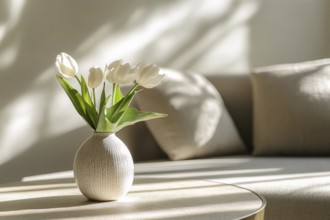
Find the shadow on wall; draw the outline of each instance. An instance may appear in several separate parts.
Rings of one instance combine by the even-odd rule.
[[[166,1],[153,1],[141,0],[132,2],[127,0],[67,1],[63,0],[49,1],[4,0],[0,2],[0,95],[0,183],[19,179],[24,176],[32,174],[71,169],[73,153],[89,132],[84,123],[75,112],[70,102],[55,80],[53,67],[56,55],[64,50],[74,56],[80,65],[81,72],[86,73],[92,65],[103,65],[110,60],[120,57],[131,62],[146,60],[164,66],[182,69],[191,69],[205,74],[222,69],[232,71],[247,69],[247,29],[245,25],[257,8],[259,0],[230,0],[222,1],[212,0],[191,2],[186,0]]]

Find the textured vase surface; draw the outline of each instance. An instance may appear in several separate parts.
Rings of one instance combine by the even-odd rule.
[[[74,176],[78,187],[84,196],[91,200],[100,201],[105,201],[116,200],[127,194],[132,184],[134,176],[134,166],[131,154],[125,144],[113,133],[95,133],[81,145],[76,154],[74,161]]]

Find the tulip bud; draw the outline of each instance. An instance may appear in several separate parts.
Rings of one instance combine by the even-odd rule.
[[[132,82],[136,79],[136,73],[135,69],[132,69],[130,65],[131,64],[125,63],[124,65],[122,60],[117,60],[113,62],[106,66],[105,71],[106,79],[111,83],[124,84],[128,84]]]
[[[77,63],[71,56],[67,54],[62,52],[56,57],[56,61],[55,64],[59,73],[63,76],[67,78],[73,78],[78,72],[78,67]]]
[[[103,79],[103,72],[101,68],[97,66],[90,68],[89,72],[88,81],[88,86],[91,88],[96,88],[102,83]]]
[[[150,65],[140,64],[137,68],[138,76],[136,80],[137,84],[145,88],[150,88],[154,87],[159,84],[165,75],[159,73],[159,67],[155,65]]]

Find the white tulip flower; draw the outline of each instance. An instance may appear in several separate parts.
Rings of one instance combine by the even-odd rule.
[[[65,53],[61,52],[56,58],[56,60],[55,64],[58,70],[61,75],[67,78],[73,78],[78,72],[78,65],[76,61],[69,55]]]
[[[97,88],[103,81],[103,72],[101,68],[97,66],[93,66],[95,67],[90,68],[89,72],[88,81],[88,86],[91,88]]]
[[[123,84],[128,84],[132,82],[136,79],[136,73],[135,69],[132,69],[129,63],[123,63],[123,61],[121,60],[116,60],[111,63],[107,65],[106,64],[105,73],[106,78],[110,83]]]
[[[158,66],[154,65],[147,65],[143,63],[143,64],[138,65],[137,70],[137,76],[136,83],[145,88],[152,88],[159,84],[165,75],[159,73],[160,69]]]

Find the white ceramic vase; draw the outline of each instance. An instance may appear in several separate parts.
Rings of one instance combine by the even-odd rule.
[[[84,196],[91,200],[100,201],[105,201],[116,200],[127,194],[132,184],[134,176],[134,166],[131,154],[125,144],[113,133],[95,133],[81,145],[76,154],[74,161],[74,176],[78,187]]]

